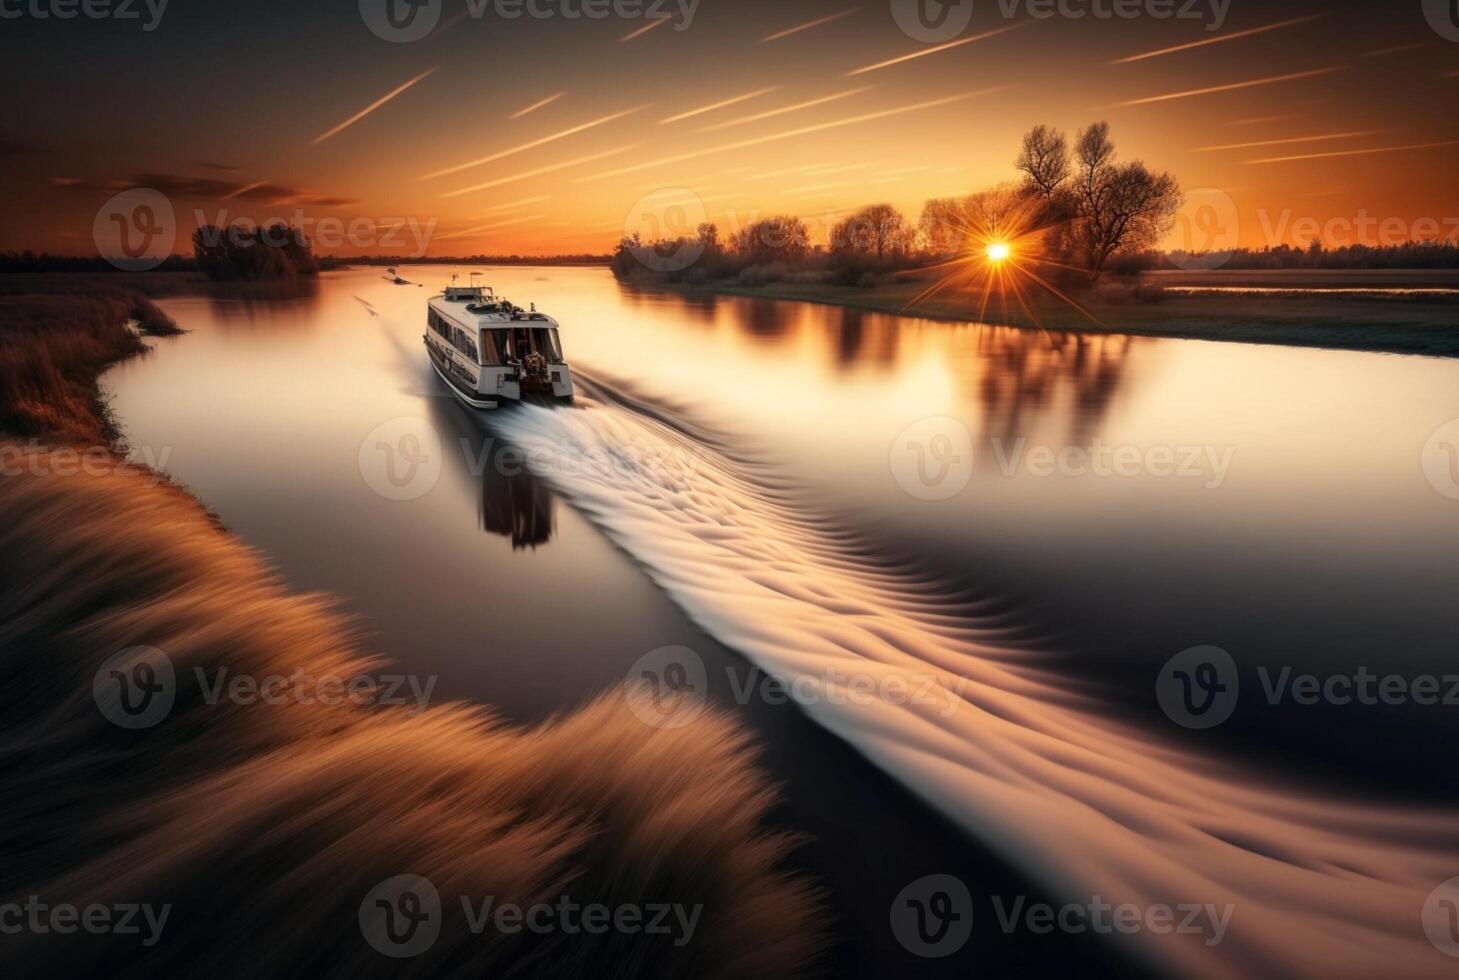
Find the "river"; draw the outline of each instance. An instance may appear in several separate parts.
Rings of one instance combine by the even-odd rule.
[[[464,268],[402,266],[403,287],[364,267],[288,290],[205,290],[160,301],[189,333],[109,372],[104,384],[128,444],[195,494],[298,589],[330,592],[360,619],[372,646],[408,672],[437,677],[436,697],[479,701],[522,723],[541,720],[620,684],[645,678],[737,713],[765,744],[765,764],[786,786],[777,820],[810,836],[796,860],[826,883],[838,922],[831,964],[843,973],[1144,969],[1222,976],[1253,968],[1445,967],[1418,927],[1425,896],[1459,868],[1436,814],[1459,801],[1459,777],[1440,757],[1459,705],[1424,704],[1418,678],[1444,675],[1459,627],[1452,582],[1459,537],[1459,422],[1459,360],[960,325],[802,304],[633,290],[598,268],[491,268],[485,281],[522,306],[531,301],[557,318],[580,392],[572,410],[521,406],[482,420],[449,396],[422,352],[425,299]],[[1236,910],[1223,937],[1037,932],[994,914],[1015,893],[1034,903],[1202,904]],[[933,873],[963,879],[976,907],[971,941],[945,958],[923,958],[896,928],[901,893]],[[1182,716],[1172,679],[1203,648],[1221,648],[1222,723]],[[1324,691],[1359,689],[1363,673],[1401,677],[1404,697],[1301,697],[1291,678],[1313,674]]]

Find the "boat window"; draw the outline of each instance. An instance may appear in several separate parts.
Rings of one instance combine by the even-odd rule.
[[[501,366],[507,362],[507,330],[482,330],[481,334],[482,348],[482,363],[491,366]]]
[[[559,363],[563,361],[557,330],[553,329],[538,329],[533,331],[537,351],[548,361],[554,363]]]

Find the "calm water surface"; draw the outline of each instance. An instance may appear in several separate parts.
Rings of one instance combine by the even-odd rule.
[[[933,638],[959,608],[979,633],[917,655],[987,686],[991,714],[1015,718],[1033,696],[1060,712],[1058,691],[1076,692],[1101,727],[1066,736],[1078,747],[1100,740],[1123,763],[1125,738],[1183,753],[1178,772],[1230,764],[1297,792],[1393,805],[1453,805],[1459,781],[1439,756],[1459,707],[1270,705],[1255,671],[1445,673],[1459,628],[1452,573],[1459,546],[1459,502],[1440,494],[1430,435],[1459,414],[1459,361],[964,326],[800,304],[634,292],[600,269],[508,268],[489,273],[498,292],[556,315],[583,394],[573,411],[511,410],[483,423],[447,395],[420,350],[425,300],[461,268],[425,267],[401,272],[426,288],[393,286],[371,269],[328,274],[296,296],[186,296],[161,303],[190,333],[106,377],[127,440],[148,450],[297,587],[332,592],[360,617],[373,646],[409,671],[440,675],[439,693],[491,703],[510,719],[539,720],[619,683],[638,657],[665,645],[689,645],[706,661],[712,695],[746,718],[769,745],[768,765],[789,782],[786,821],[817,836],[804,860],[831,883],[846,937],[840,967],[905,968],[885,923],[891,896],[917,875],[945,870],[1058,894],[1060,855],[990,829],[1020,810],[980,810],[992,792],[965,775],[971,804],[897,751],[872,718],[735,701],[724,671],[789,670],[796,657],[854,655],[874,662]],[[1200,732],[1173,725],[1157,705],[1155,678],[1172,654],[1201,645],[1221,646],[1239,663],[1243,690],[1229,723]],[[391,425],[425,426],[441,447],[436,481],[412,500],[386,499],[371,454]],[[980,909],[976,959],[943,961],[951,969],[1101,962],[1082,940],[1027,942],[991,933]],[[641,466],[644,447],[670,447],[688,467],[665,505],[650,473],[565,473],[546,447],[605,448]],[[1009,666],[995,677],[948,664],[983,655]],[[1019,770],[1020,732],[989,732]],[[866,635],[839,636],[830,614],[853,618]],[[960,760],[982,779],[1000,768],[987,760]],[[896,868],[861,860],[872,849],[895,857]],[[1021,690],[1023,670],[1038,670],[1039,691]],[[1040,788],[1065,793],[1052,772]],[[969,829],[987,849],[963,847]]]

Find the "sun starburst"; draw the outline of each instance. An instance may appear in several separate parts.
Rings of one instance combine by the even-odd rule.
[[[1100,326],[1100,320],[1048,279],[1053,269],[1080,273],[1079,269],[1056,260],[1050,244],[1064,223],[1042,198],[1006,188],[972,197],[961,203],[947,223],[948,239],[957,243],[957,252],[951,259],[930,268],[943,274],[906,304],[904,313],[948,290],[980,293],[979,320],[985,319],[990,304],[996,297],[1006,312],[1014,302],[1034,325],[1042,329],[1042,323],[1028,302],[1031,291],[1041,291],[1057,298]]]

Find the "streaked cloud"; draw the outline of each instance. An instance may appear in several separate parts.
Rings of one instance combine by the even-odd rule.
[[[553,199],[551,195],[539,195],[504,204],[494,206],[486,209],[486,213],[498,213]]]
[[[1332,67],[1257,79],[1173,93],[1116,103],[1107,108],[1130,107],[1246,89],[1325,75],[1344,70],[1343,66]]]
[[[1326,141],[1376,135],[1382,132],[1380,129],[1326,134],[1213,146],[1195,148],[1190,152],[1211,152],[1255,148],[1291,144],[1297,144]]]
[[[571,160],[550,165],[525,172],[462,188],[442,194],[442,198],[449,198],[480,190],[486,189],[566,169],[583,164],[623,153],[636,148],[636,144],[630,144]]]
[[[549,96],[524,108],[519,110],[508,117],[510,119],[515,119],[520,118],[538,110],[564,97],[568,92],[562,91]]]
[[[798,129],[755,138],[715,147],[703,148],[674,156],[645,162],[594,175],[577,178],[575,182],[580,183],[599,180],[701,157],[769,143],[794,137],[942,106],[1006,90],[1012,86],[997,86],[905,106],[804,127]]]
[[[1031,22],[1025,21],[998,29],[943,44],[921,49],[908,54],[853,70],[847,73],[848,76],[855,76],[879,70],[916,59],[932,55],[1007,33],[1025,26]]]
[[[837,21],[857,12],[863,8],[857,6],[823,17],[796,25],[792,27],[766,36],[760,39],[761,43],[773,42],[796,34],[805,31]]]
[[[1229,121],[1220,125],[1227,128],[1246,126],[1272,122],[1283,121],[1297,118],[1296,114],[1286,114],[1284,115],[1273,115],[1256,117],[1252,117]]]
[[[1419,49],[1429,46],[1424,42],[1418,42],[1382,48],[1367,52],[1361,55],[1366,58],[1373,58],[1389,56],[1395,54]]]
[[[780,86],[771,86],[723,100],[685,112],[665,118],[658,122],[662,125],[676,122],[766,95],[778,90]]]
[[[607,115],[553,134],[482,157],[423,175],[420,180],[430,180],[476,167],[545,145],[597,127],[627,116],[641,110],[644,106],[638,106],[630,109]]]
[[[620,43],[627,42],[637,38],[669,22],[669,18],[659,18],[651,21],[643,26],[632,31],[619,38]]]
[[[417,75],[368,105],[336,126],[314,138],[309,145],[316,145],[325,141],[363,119],[437,71],[440,66],[435,66]]]
[[[543,214],[535,214],[481,225],[453,233],[437,236],[437,240],[445,240],[466,237],[481,234],[489,231],[540,220],[547,216]]]
[[[709,132],[755,122],[826,104],[869,91],[873,86],[864,86],[853,89],[748,116],[741,117],[724,122],[700,128],[696,132]]]
[[[1229,34],[1147,52],[1111,61],[1111,65],[1125,64],[1168,55],[1254,36],[1318,20],[1323,16],[1319,14],[1287,20],[1264,26],[1236,32]]]
[[[1330,152],[1270,158],[1245,161],[1249,164],[1267,164],[1322,159],[1362,156],[1419,150],[1459,145],[1459,139],[1428,143]]]

